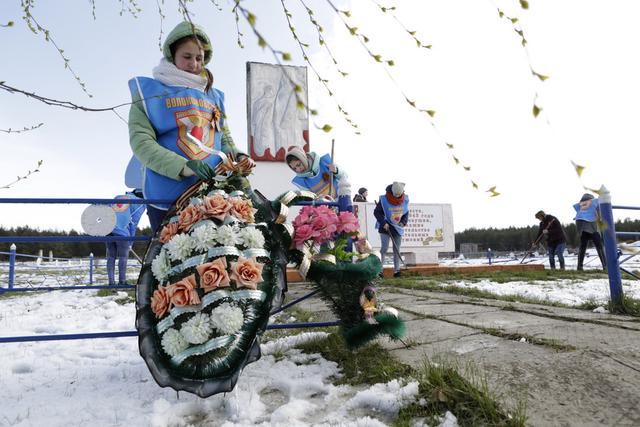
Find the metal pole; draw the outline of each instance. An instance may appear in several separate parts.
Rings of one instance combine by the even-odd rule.
[[[309,293],[283,306],[282,306],[278,309],[271,312],[270,315],[273,315],[285,310],[290,307],[311,297],[320,292],[320,288],[315,290]]]
[[[401,255],[401,254],[398,247],[397,247],[395,239],[392,231],[393,227],[391,225],[388,230],[389,232],[390,239],[392,243],[392,248],[394,255],[398,257],[401,263],[405,268],[407,267],[405,262]]]
[[[112,332],[90,333],[65,334],[55,335],[14,336],[8,337],[0,337],[0,344],[5,343],[27,342],[50,341],[73,340],[105,338],[133,337],[138,335],[138,330],[131,331],[120,331]],[[300,323],[282,324],[269,324],[266,329],[270,330],[279,329],[293,329],[319,327],[331,327],[340,325],[340,321],[329,321],[325,322]]]
[[[94,261],[94,257],[93,253],[90,253],[89,258],[89,284],[93,284],[93,275]]]
[[[143,261],[141,257],[131,248],[130,250],[131,252],[140,264],[143,265]]]
[[[13,289],[15,274],[15,270],[16,250],[16,246],[15,244],[11,244],[10,248],[9,265],[9,270],[8,287],[9,289]]]
[[[621,311],[623,307],[623,293],[621,283],[621,277],[617,252],[616,234],[612,210],[611,197],[610,193],[604,185],[600,188],[599,195],[601,216],[605,224],[605,230],[603,231],[605,251],[610,288],[612,311]]]

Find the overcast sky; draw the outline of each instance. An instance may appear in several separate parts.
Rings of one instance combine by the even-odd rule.
[[[329,152],[331,138],[336,138],[335,161],[349,173],[354,189],[365,185],[373,198],[394,180],[404,181],[412,202],[452,204],[455,229],[535,225],[534,213],[540,208],[559,217],[564,224],[573,221],[572,205],[583,194],[582,184],[598,188],[604,183],[612,193],[614,204],[640,205],[636,167],[639,158],[640,66],[638,52],[640,4],[634,1],[533,1],[525,12],[514,2],[463,0],[407,0],[397,3],[396,18],[433,49],[420,49],[391,16],[382,14],[371,0],[334,2],[353,11],[349,23],[370,38],[369,48],[395,63],[390,80],[383,67],[372,61],[323,0],[308,1],[323,27],[327,44],[348,77],[339,77],[325,51],[320,48],[298,1],[286,0],[301,38],[312,45],[309,54],[323,77],[328,79],[336,96],[330,98],[309,69],[310,107],[321,110],[316,124],[331,123],[335,130],[328,134],[311,128],[311,149],[320,152]],[[0,47],[3,53],[0,81],[46,96],[92,107],[111,106],[130,101],[126,80],[136,75],[149,75],[159,60],[160,21],[156,1],[139,0],[142,11],[137,18],[120,12],[118,3],[97,2],[94,21],[90,1],[38,2],[32,12],[61,48],[93,97],[87,97],[67,70],[53,45],[31,32],[21,18],[20,2],[13,0],[0,2],[0,23],[16,21],[12,28],[0,28]],[[0,192],[0,197],[111,197],[124,191],[123,173],[130,155],[127,125],[114,114],[71,111],[45,105],[20,95],[0,91],[0,130],[44,123],[40,129],[20,134],[0,133],[2,147],[0,185],[6,184],[44,160],[41,172]],[[240,148],[246,148],[246,61],[273,62],[271,55],[259,48],[247,25],[241,25],[246,49],[238,48],[231,2],[219,0],[222,12],[205,0],[193,3],[194,21],[204,25],[213,41],[212,69],[216,85],[225,92],[232,135]],[[42,228],[80,229],[80,215],[85,206],[0,205],[0,226],[32,225]],[[275,47],[293,54],[293,64],[302,65],[300,52],[289,34],[279,0],[250,0],[242,3],[257,15],[257,27]],[[167,0],[163,11],[165,35],[181,20],[173,1]],[[496,7],[521,20],[529,56],[509,21],[499,18]],[[348,111],[362,132],[357,136],[335,111],[335,101]],[[403,92],[420,107],[435,110],[434,125],[404,101]],[[572,160],[586,167],[581,183],[570,164]],[[543,111],[537,119],[531,114],[535,94]],[[529,67],[550,78],[543,84],[530,74]],[[452,153],[471,169],[468,173],[452,161]],[[495,185],[501,196],[492,198],[484,191]],[[630,212],[615,212],[616,217],[638,217]],[[117,110],[124,119],[128,118],[128,106]],[[471,179],[479,184],[480,191],[472,189]]]

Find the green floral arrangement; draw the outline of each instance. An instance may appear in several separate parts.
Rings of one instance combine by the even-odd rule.
[[[348,345],[352,348],[361,346],[380,335],[385,334],[394,339],[400,339],[404,336],[405,326],[395,310],[383,310],[381,306],[375,308],[376,314],[362,304],[362,296],[366,289],[373,289],[372,284],[383,268],[379,257],[371,253],[371,247],[365,238],[358,238],[359,223],[357,217],[350,212],[337,212],[326,206],[304,206],[293,222],[294,231],[293,244],[294,248],[290,253],[290,259],[295,260],[303,277],[312,280],[329,306],[340,321],[340,327]]]

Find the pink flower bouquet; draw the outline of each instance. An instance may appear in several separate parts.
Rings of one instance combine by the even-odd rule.
[[[341,212],[338,214],[332,209],[324,205],[320,206],[304,206],[293,222],[294,229],[295,231],[293,241],[295,248],[301,251],[306,248],[313,252],[315,247],[316,252],[333,254],[340,260],[346,261],[351,259],[351,253],[344,251],[344,246],[347,242],[348,238],[356,235],[359,229],[359,225],[357,217],[350,212]]]

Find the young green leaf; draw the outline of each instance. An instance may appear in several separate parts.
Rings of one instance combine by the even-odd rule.
[[[542,81],[548,80],[549,76],[543,75],[538,73],[534,71],[532,71],[534,75]]]
[[[533,116],[537,118],[539,114],[542,110],[542,109],[535,104],[533,106]]]
[[[572,161],[571,162],[579,178],[582,174],[585,168],[584,166],[579,165]]]

